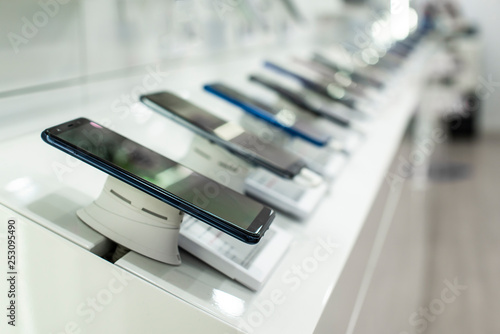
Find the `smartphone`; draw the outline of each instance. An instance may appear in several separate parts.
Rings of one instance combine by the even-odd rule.
[[[273,210],[243,195],[221,185],[117,133],[85,118],[79,118],[42,131],[42,139],[49,144],[134,187],[244,242],[251,244],[257,243],[265,233],[275,216]]]
[[[332,138],[329,129],[315,119],[308,117],[299,111],[288,109],[283,106],[273,106],[246,95],[222,83],[214,83],[203,86],[205,90],[230,102],[247,112],[270,123],[271,124],[280,128],[291,135],[299,137],[317,146],[326,146]]]
[[[328,103],[323,102],[323,99],[306,91],[299,91],[285,86],[263,75],[254,74],[249,77],[250,81],[257,83],[275,92],[288,101],[300,108],[316,115],[321,116],[338,125],[345,128],[348,128],[352,126],[351,118],[356,117],[358,112],[341,105]]]
[[[351,94],[355,98],[371,98],[366,90],[367,87],[354,82],[347,73],[333,71],[329,68],[321,64],[312,61],[294,57],[293,60],[294,63],[299,64],[303,67],[314,73],[314,75],[318,76],[320,81],[328,84],[329,83],[333,83],[339,87],[339,88],[344,89],[346,94]]]
[[[323,65],[337,72],[342,72],[348,74],[354,82],[362,83],[363,84],[374,87],[374,88],[381,89],[385,86],[384,82],[367,75],[359,73],[358,71],[352,71],[345,68],[341,66],[333,61],[318,53],[313,55],[312,61]]]
[[[284,150],[268,142],[264,141],[256,135],[246,131],[239,125],[219,118],[211,113],[169,92],[160,92],[141,96],[140,101],[157,112],[172,119],[178,123],[209,140],[214,142],[240,157],[263,167],[285,178],[292,178],[299,174],[302,168],[306,167],[306,163],[300,156]]]
[[[289,69],[283,66],[270,62],[265,62],[265,66],[273,70],[286,75],[294,78],[299,81],[307,88],[311,90],[320,95],[344,105],[345,106],[352,109],[356,109],[355,104],[356,104],[354,99],[340,96],[336,93],[334,89],[330,89],[328,85],[324,85],[317,82],[294,70]]]

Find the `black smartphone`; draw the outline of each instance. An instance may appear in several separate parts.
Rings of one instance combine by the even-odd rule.
[[[341,104],[347,107],[352,109],[356,109],[356,101],[350,98],[343,96],[336,96],[338,95],[332,92],[328,85],[324,85],[313,80],[298,72],[297,69],[290,69],[284,66],[274,63],[266,61],[265,66],[275,71],[294,78],[299,81],[307,88],[318,94]]]
[[[172,119],[178,123],[188,128],[194,132],[223,147],[233,153],[252,163],[260,165],[283,177],[292,178],[296,176],[306,165],[305,161],[298,155],[286,151],[270,143],[263,140],[256,135],[245,131],[242,127],[237,124],[223,120],[209,112],[169,92],[158,92],[152,94],[144,95],[140,97],[141,102],[161,114]]]
[[[354,82],[347,73],[333,71],[329,68],[321,64],[312,61],[299,58],[293,58],[294,63],[300,64],[302,66],[315,73],[320,79],[324,83],[335,83],[339,88],[344,89],[346,94],[351,94],[355,98],[367,98],[368,96],[366,90],[365,92],[366,87]]]
[[[311,60],[318,63],[323,65],[331,69],[336,72],[341,72],[346,74],[355,82],[367,85],[378,89],[382,89],[385,85],[382,81],[357,71],[352,71],[346,68],[339,65],[333,61],[318,53],[316,53]]]
[[[275,215],[273,210],[253,200],[195,172],[190,169],[155,152],[113,131],[85,118],[79,118],[48,129],[42,132],[42,139],[49,144],[138,189],[244,242],[253,244],[259,241],[274,219]]]
[[[249,80],[259,84],[275,92],[284,99],[301,109],[319,116],[323,117],[336,124],[342,127],[348,128],[352,125],[350,117],[351,117],[357,112],[354,110],[341,105],[332,105],[328,103],[323,103],[321,98],[315,98],[314,93],[310,94],[310,92],[293,90],[287,87],[283,86],[279,83],[264,76],[256,74],[250,75]]]

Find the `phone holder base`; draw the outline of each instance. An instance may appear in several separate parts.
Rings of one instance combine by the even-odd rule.
[[[117,243],[143,255],[167,264],[180,265],[181,261],[178,246],[178,241],[180,226],[184,216],[183,212],[109,175],[102,191],[96,200],[88,206],[77,211],[78,218],[95,230]]]

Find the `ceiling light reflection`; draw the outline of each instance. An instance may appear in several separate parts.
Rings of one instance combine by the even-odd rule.
[[[5,190],[13,193],[25,190],[31,187],[32,186],[32,182],[30,178],[26,177],[20,177],[22,178],[18,178],[11,181],[5,186]]]
[[[232,295],[220,290],[214,289],[212,294],[212,298],[214,306],[218,307],[222,312],[230,316],[234,317],[238,317],[242,316],[245,310],[245,304],[244,300],[238,298]]]

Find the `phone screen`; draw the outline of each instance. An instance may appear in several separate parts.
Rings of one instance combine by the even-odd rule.
[[[178,116],[188,121],[197,127],[209,133],[213,134],[216,129],[227,123],[227,121],[223,120],[208,112],[196,106],[173,94],[165,92],[163,92],[142,96],[141,95],[141,100],[149,100],[158,106],[172,112]]]
[[[70,146],[75,150],[85,153],[101,161],[105,164],[134,175],[142,179],[180,199],[214,215],[228,223],[235,225],[240,228],[255,233],[260,231],[262,234],[271,222],[272,210],[249,198],[219,184],[143,146],[91,121],[81,118],[47,130],[51,137]]]
[[[222,139],[225,146],[243,148],[247,155],[245,158],[256,158],[264,165],[272,169],[279,174],[288,177],[295,177],[306,164],[299,156],[285,151],[261,139],[256,135],[247,132],[236,124],[229,123],[177,96],[167,92],[154,93],[140,98],[149,106],[148,99],[152,104],[154,109],[160,108],[159,112],[172,114],[209,133]]]

